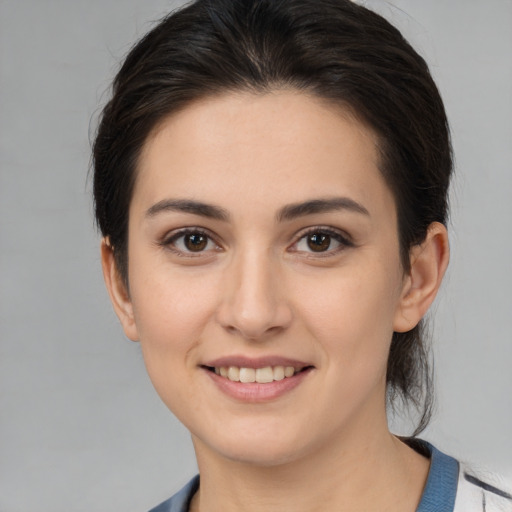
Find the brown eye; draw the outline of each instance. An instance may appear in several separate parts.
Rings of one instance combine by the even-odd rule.
[[[323,252],[329,249],[331,244],[331,235],[324,233],[313,233],[307,236],[307,244],[310,249],[315,252]]]
[[[303,234],[290,249],[293,252],[303,253],[311,255],[315,253],[320,257],[334,256],[338,254],[346,248],[355,247],[349,237],[332,229],[319,227],[311,229],[309,232]]]
[[[199,262],[207,260],[210,261],[214,254],[222,251],[222,247],[216,243],[214,236],[205,231],[200,228],[194,228],[193,227],[179,230],[171,234],[167,237],[160,241],[160,245],[176,255],[185,258],[199,258],[195,261]]]
[[[207,247],[208,243],[208,237],[203,234],[199,233],[192,233],[184,236],[183,242],[185,246],[189,251],[194,252],[198,252],[202,251]]]

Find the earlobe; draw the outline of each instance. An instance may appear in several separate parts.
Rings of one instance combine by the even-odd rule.
[[[410,252],[410,271],[406,277],[394,321],[394,331],[399,332],[405,332],[414,328],[426,313],[436,296],[439,289],[449,261],[449,245],[446,227],[442,223],[434,222],[429,226],[426,238],[422,243],[413,247]]]
[[[103,238],[101,244],[101,258],[103,274],[106,286],[114,309],[121,323],[126,336],[133,341],[138,341],[138,334],[135,322],[132,303],[125,283],[119,273],[115,261],[113,249],[109,242],[108,238]]]

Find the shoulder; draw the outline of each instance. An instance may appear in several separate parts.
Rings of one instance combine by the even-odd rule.
[[[199,475],[196,475],[193,479],[188,482],[182,489],[170,498],[150,510],[149,512],[188,512],[190,501],[197,490],[199,486]]]
[[[490,473],[478,471],[466,465],[461,463],[460,467],[454,512],[512,512],[512,493],[510,489],[510,483],[508,484],[501,478],[496,475]]]

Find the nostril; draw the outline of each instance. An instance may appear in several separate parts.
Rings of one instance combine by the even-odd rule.
[[[215,315],[217,321],[225,331],[249,341],[259,341],[280,333],[290,325],[293,315],[287,302],[283,299],[260,296],[256,293],[250,296],[247,291],[236,296],[232,294],[224,299],[219,305]]]

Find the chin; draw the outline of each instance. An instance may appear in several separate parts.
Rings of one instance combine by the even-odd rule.
[[[238,463],[264,467],[273,467],[293,462],[308,453],[308,443],[305,437],[306,432],[293,432],[284,428],[282,424],[273,428],[255,429],[246,428],[242,429],[230,429],[213,436],[211,432],[201,438],[198,436],[192,435],[195,448],[199,458],[202,450],[206,450],[215,456]],[[239,435],[232,434],[238,431]]]
[[[218,453],[227,459],[242,464],[263,467],[272,467],[281,466],[295,461],[298,457],[297,446],[280,446],[273,443],[259,444],[252,443],[251,446],[232,446],[227,450]]]

